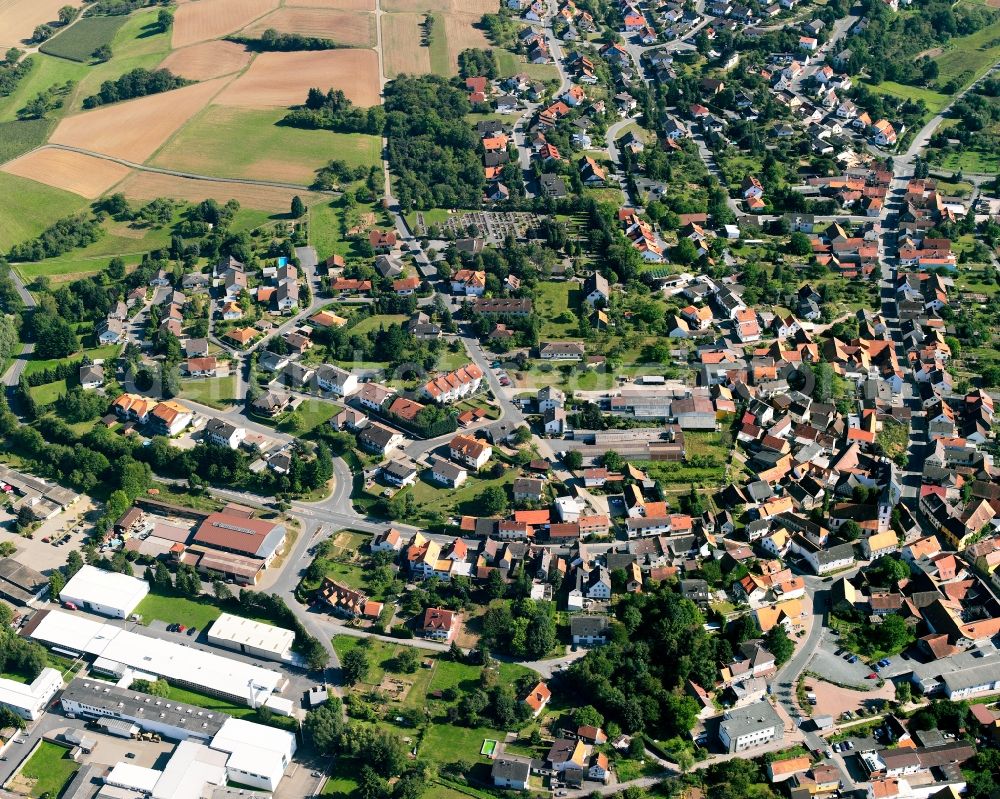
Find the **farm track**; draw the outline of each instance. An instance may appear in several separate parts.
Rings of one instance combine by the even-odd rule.
[[[248,185],[324,194],[334,197],[340,196],[340,192],[317,190],[305,185],[283,182],[241,178],[212,176],[150,166],[102,153],[69,145],[51,143],[47,143],[30,152],[35,152],[46,149],[57,149],[81,154],[125,166],[136,171],[154,173],[187,179],[218,183],[224,183]]]

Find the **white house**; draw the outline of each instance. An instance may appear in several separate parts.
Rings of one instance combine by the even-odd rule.
[[[358,381],[357,376],[348,371],[334,365],[325,364],[316,369],[315,378],[317,383],[321,389],[343,396],[351,394],[358,390]]]

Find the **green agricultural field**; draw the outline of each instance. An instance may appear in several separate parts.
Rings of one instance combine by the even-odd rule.
[[[884,81],[876,85],[866,83],[865,85],[872,91],[904,100],[910,100],[914,101],[923,100],[928,110],[929,115],[935,114],[947,105],[950,99],[948,95],[929,89],[911,86],[890,81]]]
[[[0,163],[5,163],[39,146],[46,141],[55,123],[45,118],[35,120],[19,120],[4,122],[0,122]]]
[[[1000,20],[968,36],[953,39],[944,53],[934,59],[939,66],[939,76],[936,81],[939,86],[947,83],[952,80],[959,80],[963,88],[982,75],[986,70],[1000,59]]]
[[[116,256],[123,257],[127,265],[137,265],[141,254],[169,245],[172,225],[156,228],[132,228],[127,224],[108,219],[104,225],[106,234],[92,244],[57,257],[36,262],[26,262],[16,265],[16,270],[27,282],[42,275],[49,276],[55,283],[95,274],[105,269],[109,260]],[[272,216],[269,212],[243,207],[236,215],[233,224],[233,232],[239,232],[253,229],[265,223]],[[77,207],[46,221],[46,226],[57,219],[82,210],[87,202],[75,195],[68,194],[78,203]],[[4,180],[10,178],[31,184],[35,182],[0,174],[0,191]],[[179,221],[184,207],[179,204],[174,215],[174,222]],[[40,228],[29,235],[19,237],[15,241],[22,241],[41,232]],[[0,223],[4,220],[5,209],[0,204]],[[0,238],[0,249],[5,249],[9,246]],[[49,192],[68,193],[42,186]],[[0,237],[4,233],[0,224]]]
[[[20,772],[20,776],[35,781],[30,791],[30,797],[58,797],[80,766],[69,757],[69,748],[43,740]]]
[[[22,79],[13,93],[6,97],[0,97],[0,121],[16,120],[18,110],[24,107],[30,99],[54,85],[63,84],[69,81],[78,81],[88,73],[88,66],[79,63],[40,54],[31,55],[32,68],[26,77]],[[52,116],[62,116],[66,107],[52,114]]]
[[[153,9],[131,14],[114,35],[111,45],[113,56],[110,61],[88,67],[68,108],[72,112],[80,111],[83,98],[96,93],[104,81],[116,78],[136,68],[154,69],[170,51],[170,34],[161,33],[156,22],[158,10]]]
[[[6,252],[13,245],[35,237],[58,219],[75,214],[86,206],[87,202],[84,198],[28,179],[0,172],[0,198],[17,198],[17,202],[0,202],[0,252]]]
[[[282,109],[258,110],[218,106],[210,106],[186,125],[153,158],[156,165],[195,173],[237,178],[261,178],[310,185],[314,179],[316,170],[332,160],[342,160],[352,167],[377,165],[380,157],[380,138],[362,134],[341,134],[318,130],[307,130],[279,125],[286,112]],[[234,141],[240,141],[240,147],[232,147]]]
[[[450,77],[452,73],[450,63],[448,43],[445,25],[445,16],[439,13],[433,16],[434,23],[429,45],[429,54],[431,71],[439,75]]]
[[[100,47],[111,44],[119,28],[121,28],[126,18],[122,16],[93,16],[81,19],[66,30],[58,34],[40,46],[40,51],[49,55],[84,63],[92,61],[94,52]]]

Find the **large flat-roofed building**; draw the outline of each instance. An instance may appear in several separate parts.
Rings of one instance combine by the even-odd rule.
[[[0,558],[0,597],[16,605],[26,606],[42,598],[48,591],[48,580],[44,575],[12,558]]]
[[[229,718],[223,725],[220,731],[213,739],[210,745],[214,749],[231,753],[227,763],[229,781],[255,788],[272,791],[276,789],[296,750],[295,736],[290,732],[238,719]]]
[[[59,672],[51,668],[44,668],[30,684],[0,677],[0,706],[5,707],[23,719],[34,722],[42,715],[48,702],[63,686],[62,678]]]
[[[995,657],[986,659],[980,664],[942,675],[941,680],[944,686],[944,693],[949,699],[956,701],[970,697],[991,694],[1000,691],[1000,658]]]
[[[742,751],[766,744],[773,740],[782,740],[784,733],[784,724],[775,710],[768,701],[764,700],[745,707],[727,711],[719,727],[719,738],[729,753]]]
[[[228,779],[226,764],[229,756],[226,752],[215,750],[194,741],[183,741],[177,746],[156,782],[151,795],[153,799],[200,799],[204,796],[207,786],[226,786]]]
[[[211,644],[258,657],[276,660],[292,660],[291,650],[295,634],[290,630],[226,613],[222,613],[212,624],[207,634],[207,639]]]
[[[69,581],[60,593],[60,599],[65,603],[71,603],[79,609],[98,614],[115,618],[127,618],[149,592],[149,584],[144,580],[120,573],[107,571],[85,564]]]
[[[216,549],[262,560],[267,567],[282,550],[287,536],[284,525],[229,512],[223,511],[212,514],[205,518],[194,535],[193,543]]]
[[[72,681],[61,694],[60,701],[63,711],[72,716],[85,719],[109,719],[132,723],[146,731],[153,732],[172,740],[189,740],[207,742],[217,734],[229,716],[217,711],[209,710],[120,687],[112,683],[82,678]]]
[[[287,683],[286,678],[277,672],[166,640],[154,638],[125,630],[114,624],[97,622],[71,613],[53,610],[37,612],[24,629],[24,635],[59,650],[88,656],[92,661],[94,670],[121,677],[130,671],[163,678],[172,684],[258,707]]]

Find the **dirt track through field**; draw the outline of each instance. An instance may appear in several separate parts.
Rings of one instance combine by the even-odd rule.
[[[237,32],[268,12],[277,8],[280,0],[198,0],[179,5],[175,14],[172,39],[172,45],[175,50],[195,43],[214,39]]]
[[[58,20],[58,10],[66,5],[78,7],[82,4],[77,0],[0,0],[0,46],[5,50],[13,46],[24,47],[23,41],[31,36],[36,26]]]
[[[27,178],[92,199],[97,198],[129,175],[131,170],[126,166],[76,152],[47,148],[30,152],[6,164],[1,168],[5,172]]]
[[[324,91],[331,88],[342,90],[354,104],[366,107],[380,103],[377,56],[374,50],[362,49],[340,49],[315,52],[268,52],[259,54],[247,71],[222,91],[216,100],[218,104],[257,108],[286,107],[303,103],[310,88],[317,87]]]
[[[219,40],[196,44],[170,53],[159,66],[188,79],[202,81],[234,73],[246,67],[253,56],[241,45],[233,42]]]
[[[226,83],[225,77],[167,92],[111,105],[63,118],[49,141],[107,154],[139,163],[145,161],[174,133],[196,113],[203,108]]]
[[[375,43],[374,14],[318,8],[280,8],[246,28],[242,33],[248,36],[257,36],[270,27],[280,32],[327,38],[339,44],[354,47],[372,47]]]
[[[295,190],[263,186],[258,186],[222,181],[205,181],[147,172],[137,172],[123,182],[118,188],[131,200],[150,200],[159,197],[168,197],[195,203],[211,197],[222,203],[234,198],[243,206],[260,210],[276,212],[287,212],[293,197],[297,195],[308,204],[320,196]]]

